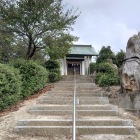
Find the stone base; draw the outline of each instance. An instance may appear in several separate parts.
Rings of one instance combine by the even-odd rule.
[[[121,107],[127,109],[135,109],[140,110],[140,94],[134,94],[124,93],[120,93],[119,96],[119,107]]]

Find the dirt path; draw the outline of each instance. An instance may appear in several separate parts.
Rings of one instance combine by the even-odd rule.
[[[18,111],[12,112],[10,112],[6,115],[0,118],[0,140],[17,140],[23,138],[13,133],[13,128],[18,120],[29,118],[31,118],[33,115],[32,116],[28,113],[27,112],[30,107],[35,103],[35,99],[31,100],[29,100],[24,102],[22,105],[22,107],[20,107]]]

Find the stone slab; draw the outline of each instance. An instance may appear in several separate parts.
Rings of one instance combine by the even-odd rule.
[[[31,110],[73,110],[73,105],[36,105],[32,107],[31,106]],[[84,104],[86,105],[77,105],[76,108],[78,110],[118,110],[118,107],[114,105],[88,105]]]
[[[72,134],[72,127],[70,126],[16,126],[14,129],[15,132],[22,134],[27,134],[33,136],[57,136],[68,135]],[[104,134],[108,134],[125,135],[135,135],[137,134],[137,130],[132,126],[79,126],[75,128],[78,135],[83,135]]]
[[[77,110],[77,114],[76,112],[77,118],[78,116],[82,117],[80,116],[84,117],[82,116],[89,116],[91,117],[94,116],[92,117],[97,116],[118,116],[118,112],[117,111],[109,110]],[[51,116],[55,115],[59,115],[57,116],[62,115],[66,115],[71,116],[73,115],[73,111],[71,110],[29,110],[29,112],[34,114],[41,115],[53,115]]]
[[[61,104],[59,105],[63,104],[61,105],[66,104],[71,104],[72,105],[73,104],[73,100],[72,99],[70,100],[65,100],[67,99],[61,100],[58,99],[54,100],[49,99],[51,100],[47,99],[49,100],[39,99],[37,100],[37,104]],[[104,100],[92,100],[94,101],[90,100],[79,100],[79,104],[82,105],[87,104],[91,105],[94,104],[92,105],[97,104],[101,104],[101,105],[105,104],[109,104],[108,98],[107,100],[105,99],[106,100],[102,99]]]
[[[134,123],[130,120],[126,120],[120,119],[117,120],[111,119],[106,120],[108,119],[79,119],[76,121],[76,125],[79,126],[132,126],[133,124]],[[18,121],[17,126],[72,126],[73,123],[71,119],[67,120],[69,119],[55,119],[43,120],[39,119],[36,119],[32,120],[22,120]]]

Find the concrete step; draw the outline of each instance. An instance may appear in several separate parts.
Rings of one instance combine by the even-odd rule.
[[[76,112],[77,117],[81,117],[88,116],[92,117],[97,116],[118,116],[118,111],[114,110],[77,110],[77,114]],[[62,115],[64,116],[69,115],[67,116],[71,116],[73,115],[73,111],[71,110],[41,110],[33,109],[31,110],[30,108],[29,112],[37,115],[41,115],[54,116],[62,116]]]
[[[28,111],[32,114],[32,118],[37,118],[30,120],[31,119],[18,121],[17,125],[14,129],[14,131],[24,135],[39,136],[47,136],[58,137],[63,135],[68,136],[72,136],[72,128],[73,106],[73,102],[74,76],[69,76],[58,82],[54,84],[54,88],[50,91],[45,94],[37,100],[37,104]],[[77,135],[91,135],[102,134],[125,135],[137,135],[137,130],[133,125],[133,121],[129,120],[120,119],[120,117],[117,106],[109,104],[108,98],[104,97],[101,90],[98,86],[91,82],[93,80],[89,77],[85,76],[77,76],[77,98],[79,99],[79,103],[76,107],[76,131]]]
[[[82,102],[97,102],[98,100],[99,104],[101,103],[102,105],[102,102],[108,104],[109,104],[109,101],[107,97],[78,97],[75,99],[79,100],[79,104]],[[51,97],[46,97],[42,96],[44,97],[39,98],[39,100],[53,100],[51,99],[56,100],[63,100],[61,101],[67,100],[65,101],[69,100],[72,100],[73,102],[73,97],[66,97],[54,96],[53,98]]]
[[[92,90],[100,89],[100,90],[102,89],[97,86],[93,84],[94,85],[88,85],[88,83],[84,84],[83,82],[83,86],[81,83],[76,85],[76,89],[78,90],[82,89],[80,90],[84,89],[83,90],[85,89],[86,91],[86,89],[89,90],[87,89]],[[55,85],[54,86],[52,89],[52,90],[55,89],[65,89],[63,90],[68,89],[74,89],[74,85],[72,84],[68,85],[70,84],[61,84],[63,83]]]
[[[74,87],[61,87],[63,88],[59,87],[55,87],[50,90],[52,91],[72,91],[73,92],[74,91]],[[94,91],[99,89],[100,90],[97,86],[97,88],[83,87],[79,87],[81,88],[76,88],[76,91],[89,91],[94,92]]]
[[[77,85],[79,83],[94,83],[90,80],[82,80],[84,81],[80,80],[76,80]],[[66,82],[67,83],[75,81],[72,79],[71,81],[67,80],[63,80],[59,81],[59,83],[63,83]]]
[[[37,105],[32,107],[31,106],[31,110],[73,110],[73,105]],[[118,107],[114,105],[77,105],[76,110],[118,110]]]
[[[88,76],[84,76],[80,75],[81,76],[76,76],[76,81],[79,82],[92,82],[94,80],[92,78]],[[74,81],[74,76],[72,77],[73,76],[69,77],[68,75],[68,77],[64,77],[60,80],[63,82],[64,81]]]
[[[72,133],[72,127],[70,126],[16,126],[14,130],[14,131],[19,133],[23,135],[28,135],[26,134],[33,136],[59,136],[57,137],[64,135],[71,135]],[[102,134],[106,134],[123,135],[136,135],[137,133],[137,131],[135,127],[131,126],[77,126],[76,129],[77,135],[87,135]]]
[[[76,85],[76,89],[93,89],[91,90],[99,89],[99,87],[94,84],[88,83],[84,83],[80,84],[82,83],[77,83]],[[74,88],[74,84],[67,84],[59,83],[61,84],[56,84],[55,83],[54,88],[59,89],[72,88]]]
[[[89,89],[91,88],[87,89],[89,88],[85,89],[87,88],[78,88],[77,87],[76,92],[83,92],[88,93],[86,92],[94,93],[92,92],[99,93],[101,92],[101,89],[99,88]],[[72,88],[72,91],[67,89],[70,87],[66,88],[52,88],[51,91],[48,92],[54,91],[52,92],[56,91],[57,93],[59,91],[59,92],[66,91],[73,92],[74,88]],[[65,91],[65,89],[66,89],[66,90]],[[58,91],[57,91],[57,90],[58,90]]]
[[[76,87],[76,90],[80,91],[83,90],[83,91],[90,90],[92,91],[99,90],[101,91],[101,88],[99,87],[86,87],[80,86],[82,87],[77,88],[79,87]],[[61,84],[59,87],[55,87],[50,90],[54,90],[57,89],[55,90],[59,89],[58,90],[71,89],[73,90],[74,89],[74,85],[73,87],[67,86],[69,87],[63,87]],[[62,88],[61,89],[61,87],[62,87]]]
[[[93,80],[90,78],[76,78],[76,82],[82,82],[80,83],[91,82],[92,84]],[[71,78],[61,79],[62,80],[58,82],[61,82],[68,81],[69,82],[73,82],[74,81],[74,77]]]
[[[108,119],[95,119],[97,120],[93,119],[78,119],[76,122],[76,126],[133,126],[133,122],[130,120],[117,119],[117,120],[112,119],[106,120]],[[17,122],[17,126],[72,126],[73,123],[71,119],[67,120],[69,119],[65,120],[67,119],[52,119],[46,120],[36,119],[33,119],[29,120],[21,120]]]
[[[39,104],[56,104],[54,105],[59,104],[61,105],[62,103],[62,105],[67,104],[71,104],[72,105],[73,104],[73,100],[72,99],[70,100],[67,99],[63,100],[59,98],[60,99],[53,99],[55,100],[51,99],[53,100],[49,99],[38,99],[36,103]],[[103,105],[104,104],[109,104],[108,98],[106,101],[106,99],[98,100],[84,100],[80,99],[78,103],[79,104],[81,105],[86,104],[92,105],[99,104]]]
[[[99,91],[101,90],[97,87],[98,88],[86,88],[82,87],[84,88],[80,87],[82,88],[76,88],[76,92],[81,92],[81,91],[86,93],[87,92],[93,92],[97,90]],[[52,88],[51,91],[58,91],[56,92],[60,91],[58,92],[65,91],[69,91],[73,92],[74,90],[74,88],[72,87],[67,87],[63,88],[59,87],[54,87],[56,88]]]
[[[64,81],[61,80],[61,81],[55,83],[56,85],[59,84],[63,84],[68,85],[68,84],[72,85],[73,84],[74,86],[74,80],[70,81],[66,80]]]
[[[69,87],[61,88],[60,87],[58,88],[54,87],[56,88],[52,88],[51,91],[61,92],[65,91],[64,92],[68,91],[69,92],[73,92],[74,90],[74,88],[73,87]]]
[[[49,97],[57,95],[58,96],[73,96],[73,92],[68,91],[70,92],[66,91],[66,92],[63,91],[59,92],[55,91],[49,91],[51,92],[47,92],[47,93],[43,95],[46,96],[51,96]],[[81,97],[79,96],[83,96],[86,97],[84,96],[89,97],[94,97],[95,96],[102,97],[103,94],[100,92],[95,92],[87,91],[85,92],[81,91],[76,93],[77,95],[77,96]]]
[[[47,104],[60,105],[67,104],[72,105],[73,104],[73,100],[55,100],[51,99],[53,100],[48,100],[38,99],[36,103],[39,104]]]

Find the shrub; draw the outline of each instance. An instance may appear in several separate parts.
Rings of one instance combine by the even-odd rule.
[[[22,96],[23,98],[35,93],[36,92],[44,87],[48,81],[48,73],[46,69],[40,65],[30,60],[30,61],[20,59],[16,61],[12,64],[15,68],[19,69],[20,73],[22,77]]]
[[[113,65],[113,64],[106,62],[104,63],[99,63],[97,66],[97,72],[104,73],[108,73],[111,74],[109,73],[115,74],[117,72],[117,68],[116,70],[114,66]]]
[[[108,87],[112,85],[115,85],[119,83],[119,77],[115,75],[105,73],[101,75],[98,81],[99,86],[108,86]]]
[[[50,60],[46,61],[44,65],[45,67],[49,72],[49,77],[48,75],[49,82],[53,82],[57,81],[61,79],[60,65],[59,61],[55,60]]]
[[[56,78],[54,82],[60,80],[61,78],[61,74],[60,69],[56,68],[58,69],[53,69],[48,72],[51,73],[56,73],[57,74]]]
[[[49,72],[49,77],[48,75],[49,81],[49,82],[53,82],[57,81],[58,78],[57,73],[53,72]]]
[[[93,72],[96,71],[96,63],[90,63],[89,68],[90,74],[91,74],[95,73]]]
[[[102,74],[103,73],[97,73],[95,79],[95,83],[98,84],[98,82]]]
[[[99,63],[97,66],[97,70],[98,72],[95,78],[95,83],[98,84],[100,85],[98,86],[108,86],[115,85],[119,84],[119,76],[117,70],[113,65],[113,64],[106,62],[104,63]]]
[[[9,106],[10,106],[17,103],[20,99],[21,89],[21,78],[19,74],[19,71],[8,65],[4,64],[0,64],[0,110],[2,110],[8,107]]]
[[[51,71],[52,69],[56,69],[60,68],[60,65],[58,61],[57,60],[53,60],[49,59],[51,60],[46,61],[44,65],[47,70]]]

